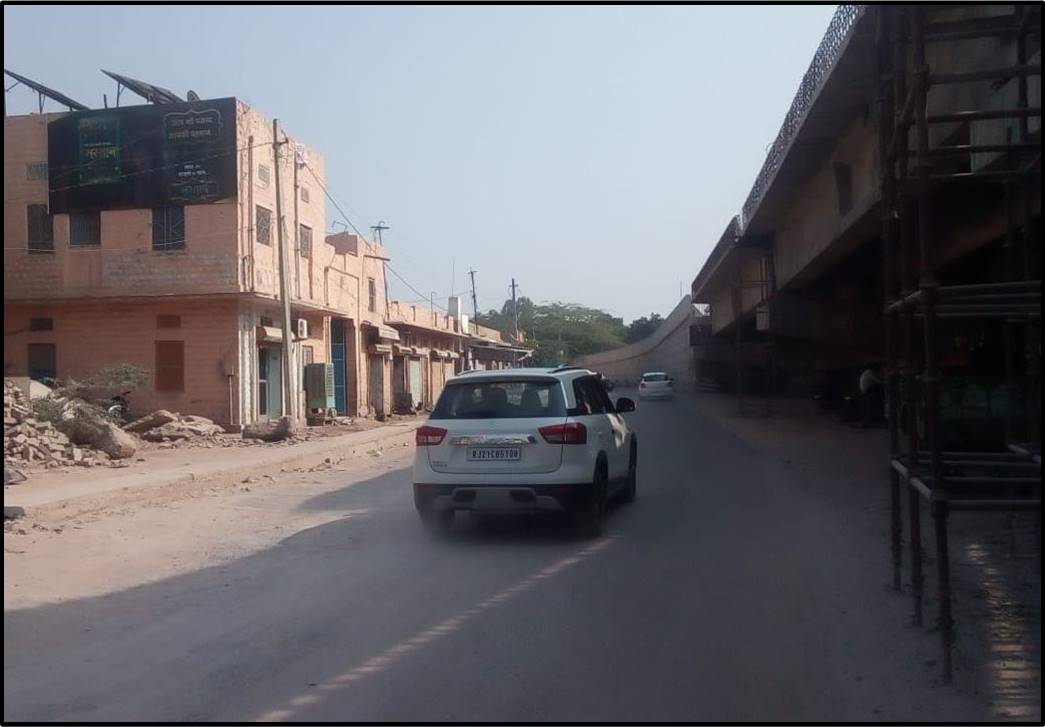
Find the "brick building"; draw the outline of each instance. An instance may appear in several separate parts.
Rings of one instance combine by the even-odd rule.
[[[232,427],[279,415],[283,412],[275,170],[271,122],[238,99],[4,117],[4,281],[5,375],[29,375],[39,379],[85,378],[107,364],[132,363],[151,371],[151,384],[130,394],[133,413],[162,408],[203,415]],[[397,334],[383,324],[384,284],[381,247],[349,235],[325,236],[324,161],[318,153],[288,138],[278,151],[293,330],[291,378],[299,414],[304,409],[301,368],[307,362],[335,361],[338,408],[356,415],[390,410],[390,360],[368,353]],[[143,162],[132,131],[137,115],[160,114],[156,157]],[[48,158],[63,142],[47,129],[59,120],[73,125],[79,163],[56,170],[57,161]],[[198,130],[211,123],[221,151],[192,155],[182,123]],[[208,161],[221,157],[225,171],[208,169]],[[152,188],[151,176],[163,176]]]

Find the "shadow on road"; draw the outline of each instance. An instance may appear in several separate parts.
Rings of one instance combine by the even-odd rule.
[[[19,721],[79,720],[196,721],[223,715],[242,720],[269,701],[263,685],[280,684],[280,673],[336,643],[344,663],[358,662],[429,627],[433,619],[482,600],[553,561],[588,545],[577,538],[567,517],[484,518],[474,522],[463,516],[449,539],[435,538],[420,525],[409,492],[409,470],[399,469],[308,499],[299,509],[343,513],[338,520],[290,534],[272,546],[229,561],[116,592],[24,609],[4,611],[4,719]],[[112,569],[137,556],[114,546]],[[424,594],[427,608],[417,608],[418,594]]]

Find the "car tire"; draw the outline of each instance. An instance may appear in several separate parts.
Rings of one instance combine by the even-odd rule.
[[[419,511],[422,523],[429,532],[439,536],[445,536],[449,534],[453,526],[455,511],[451,509],[447,510],[437,510],[431,507],[426,507]]]
[[[630,503],[634,502],[637,496],[637,446],[633,444],[630,456],[627,478],[624,486],[622,490],[621,499],[622,503]]]
[[[592,485],[593,489],[590,499],[577,514],[577,527],[581,536],[590,539],[597,538],[602,534],[604,517],[607,485],[607,475],[604,467],[600,465],[596,470]]]

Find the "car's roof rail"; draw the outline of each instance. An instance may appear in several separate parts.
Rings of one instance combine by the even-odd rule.
[[[484,369],[468,369],[460,371],[455,376],[460,376],[470,374],[477,373],[485,371]]]
[[[553,369],[548,373],[558,373],[566,371],[575,370],[590,370],[587,367],[571,365],[564,365]]]

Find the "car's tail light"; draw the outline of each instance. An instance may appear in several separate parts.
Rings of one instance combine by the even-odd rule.
[[[420,427],[416,430],[415,440],[417,446],[431,446],[440,445],[448,431],[442,428],[424,425]]]
[[[545,441],[551,444],[585,444],[587,440],[587,431],[585,426],[577,421],[568,423],[546,426],[538,429]]]

